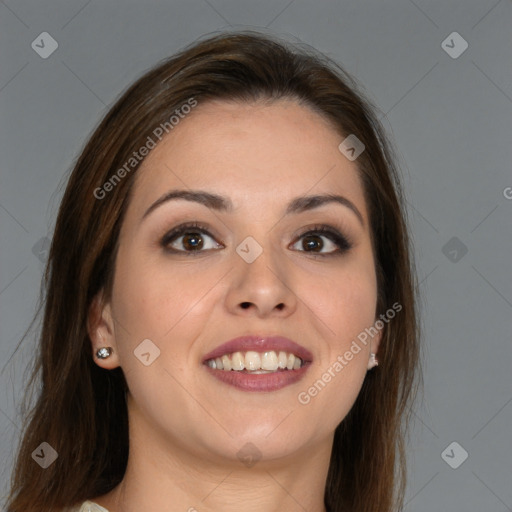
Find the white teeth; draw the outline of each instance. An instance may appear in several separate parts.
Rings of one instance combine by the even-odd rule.
[[[242,371],[245,369],[256,374],[275,372],[279,370],[295,370],[299,369],[304,365],[303,361],[292,353],[281,351],[278,354],[274,351],[267,351],[263,353],[259,353],[255,351],[248,351],[244,353],[237,352],[208,360],[207,364],[210,368],[227,371]]]
[[[231,355],[232,370],[239,371],[240,371],[245,369],[245,361],[244,357],[241,352],[235,352],[235,353]]]
[[[252,351],[248,351],[245,355],[245,368],[250,371],[257,370],[261,369],[261,360],[260,355],[256,352]]]
[[[222,358],[223,369],[226,370],[231,370],[231,361],[227,355],[223,355]]]
[[[278,360],[275,351],[270,351],[264,353],[261,359],[261,369],[264,370],[270,370],[274,371],[278,369]],[[299,359],[299,363],[300,365],[300,361]]]

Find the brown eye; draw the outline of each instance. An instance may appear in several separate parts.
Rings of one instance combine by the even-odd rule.
[[[210,235],[206,229],[199,226],[191,225],[184,225],[176,228],[164,236],[161,241],[161,245],[166,251],[170,252],[186,254],[198,253],[202,253],[209,250],[223,248],[222,244],[220,244]]]
[[[314,253],[323,256],[340,255],[352,248],[351,243],[339,232],[327,227],[319,226],[301,235],[291,247],[301,252]]]
[[[322,249],[324,244],[322,238],[317,235],[309,235],[302,238],[302,246],[305,251],[312,252],[310,251],[316,252],[320,252]]]
[[[191,250],[192,251],[201,249],[203,247],[204,243],[201,233],[188,233],[181,238],[183,238],[182,243],[183,247],[187,250]]]

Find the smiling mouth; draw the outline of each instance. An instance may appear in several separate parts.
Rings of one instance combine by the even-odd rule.
[[[253,374],[263,374],[297,370],[305,366],[306,362],[291,352],[270,350],[265,352],[249,351],[243,352],[239,351],[229,354],[225,354],[219,357],[206,360],[204,364],[213,369],[220,370],[227,372],[232,371]]]

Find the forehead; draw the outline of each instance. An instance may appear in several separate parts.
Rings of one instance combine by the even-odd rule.
[[[269,207],[283,205],[288,197],[309,193],[341,193],[349,196],[366,218],[363,190],[356,165],[340,153],[338,146],[344,137],[320,114],[292,100],[281,100],[274,102],[247,103],[220,101],[211,101],[199,105],[164,137],[146,158],[137,173],[133,199],[135,209],[142,208],[170,188],[199,188],[230,197],[236,209],[248,201]]]

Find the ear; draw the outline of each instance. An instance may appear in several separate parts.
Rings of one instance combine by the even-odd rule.
[[[384,329],[379,329],[377,333],[371,338],[369,350],[370,354],[368,355],[369,359],[368,360],[367,370],[371,370],[375,366],[378,364],[378,354],[380,343],[382,339],[382,334]],[[375,359],[370,355],[375,354]]]
[[[118,348],[116,342],[114,323],[110,303],[104,302],[104,294],[102,289],[94,298],[89,308],[87,320],[87,328],[91,344],[93,358],[96,364],[105,369],[113,369],[119,366]],[[111,347],[114,352],[107,358],[101,359],[96,356],[97,350],[104,347]]]
[[[382,340],[383,329],[380,329],[376,335],[371,339],[370,347],[371,349],[371,353],[373,353],[377,356],[378,356],[378,352],[381,340]]]

